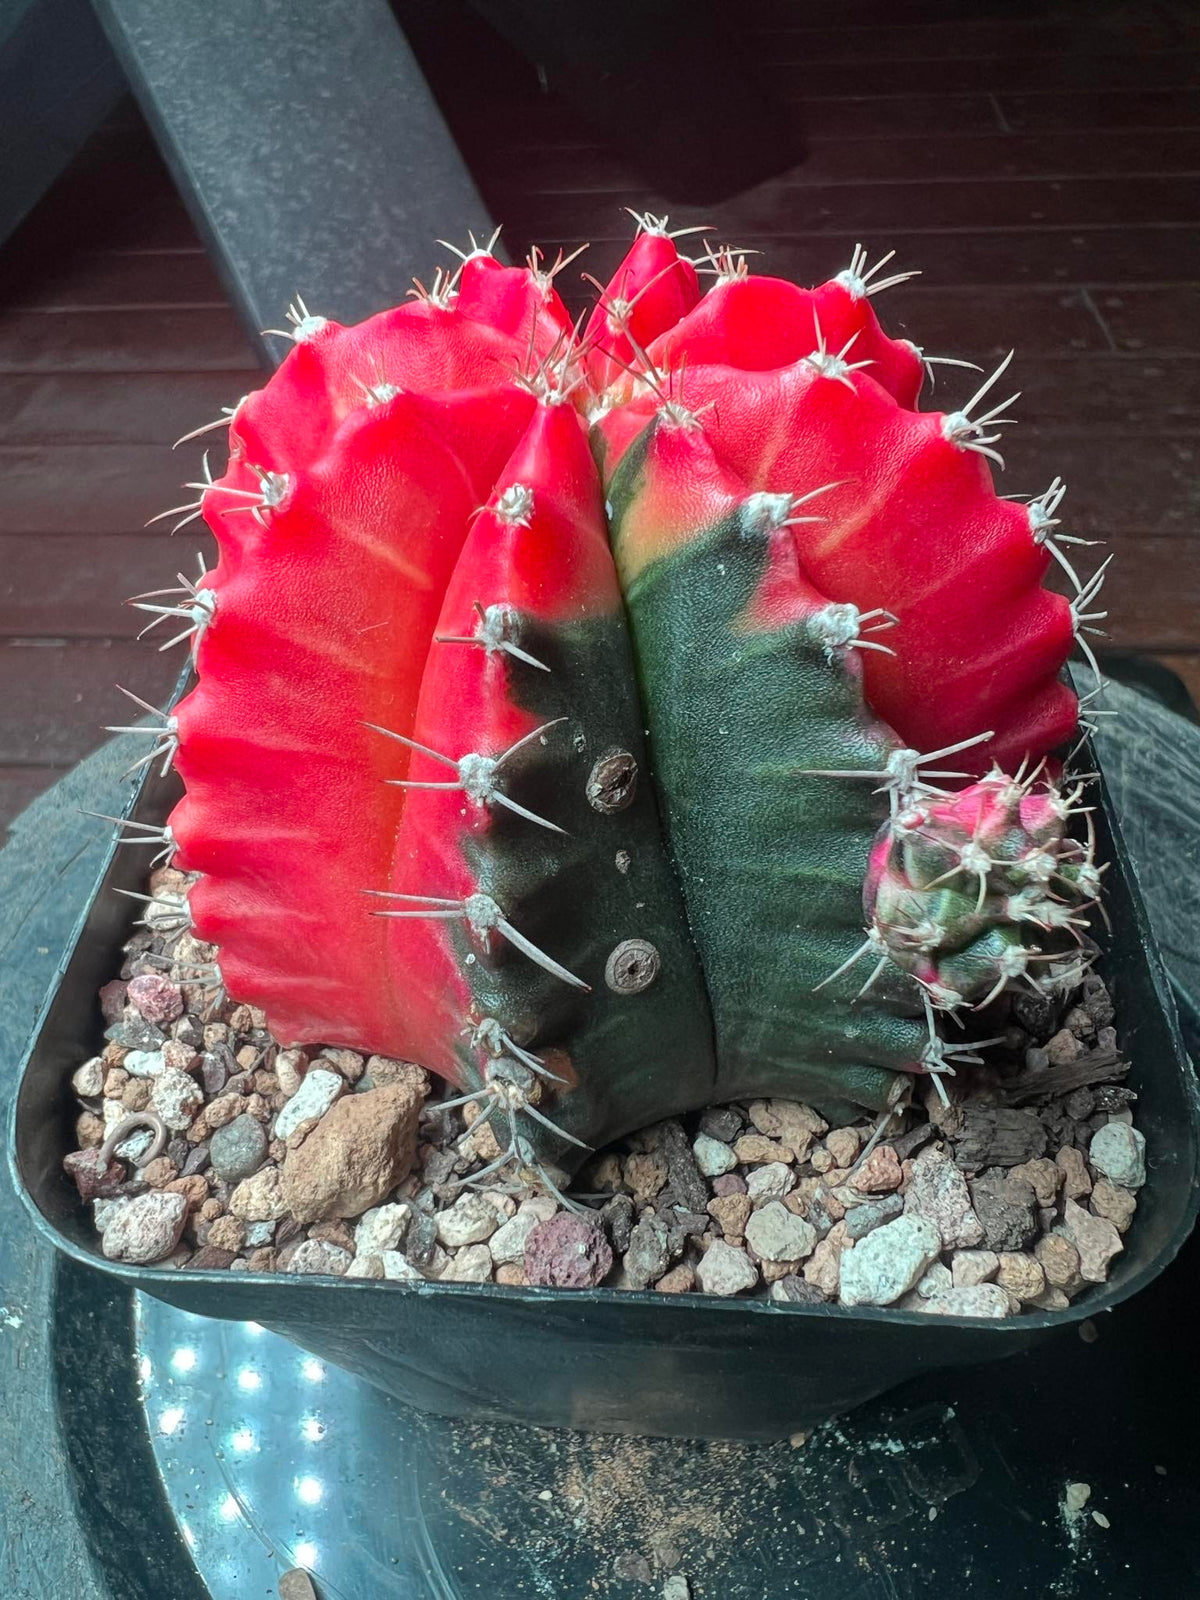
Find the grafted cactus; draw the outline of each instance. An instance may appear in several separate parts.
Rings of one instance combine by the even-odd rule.
[[[948,416],[915,410],[926,357],[880,330],[869,296],[888,284],[857,250],[849,269],[816,291],[752,275],[726,251],[709,254],[707,291],[661,222],[649,217],[579,342],[542,260],[505,268],[478,246],[407,305],[349,329],[294,308],[289,355],[269,384],[228,413],[230,464],[179,516],[205,516],[221,559],[174,594],[137,601],[190,633],[199,682],[155,733],[154,753],[175,758],[187,790],[161,840],[199,878],[189,900],[196,933],[215,944],[228,991],[265,1009],[276,1036],[414,1058],[459,1087],[499,1129],[502,1165],[556,1161],[662,1116],[730,1098],[773,1093],[837,1112],[893,1106],[912,1073],[953,1070],[935,1015],[1039,976],[1038,960],[1065,951],[1098,887],[1089,849],[1063,835],[1074,802],[1020,777],[1074,732],[1078,706],[1058,670],[1091,613],[1095,581],[1069,602],[1041,587],[1057,537],[1059,484],[1026,507],[995,496],[988,463],[1002,418],[983,396]],[[943,788],[987,769],[990,776],[957,794]]]

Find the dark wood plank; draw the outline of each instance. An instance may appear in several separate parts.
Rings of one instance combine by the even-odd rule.
[[[0,445],[72,444],[152,445],[165,450],[184,434],[220,415],[222,407],[236,404],[242,393],[260,381],[254,373],[216,371],[209,373],[180,372],[102,373],[86,372],[7,375],[0,385]],[[212,447],[214,462],[221,457],[221,436],[211,433],[192,448],[197,451],[206,443]],[[184,469],[200,457],[187,454],[188,446],[181,446],[179,454]]]
[[[802,62],[788,61],[773,53],[762,65],[785,99],[793,93],[809,102],[852,94],[887,95],[898,90],[936,95],[948,91],[1018,94],[1122,91],[1129,86],[1131,74],[1129,54],[1116,50],[1104,53],[1070,54],[1012,54],[1004,57],[956,60],[951,64],[938,60],[909,60],[900,69],[888,58],[856,61],[851,72],[820,74],[820,91],[814,94],[811,80],[800,86]],[[1138,53],[1136,75],[1140,90],[1190,89],[1200,76],[1200,54],[1194,50],[1164,50]]]
[[[798,11],[795,23],[754,27],[762,48],[770,49],[779,63],[809,66],[877,60],[957,63],[963,59],[1005,59],[1034,52],[1053,57],[1105,54],[1131,48],[1141,53],[1200,44],[1200,26],[1195,18],[1183,25],[1163,13],[1145,6],[1106,15],[1100,7],[1092,7],[1085,26],[1078,14],[1070,19],[1011,15],[1005,18],[957,18],[951,27],[943,20],[916,19],[894,23],[881,21],[871,26],[810,25]],[[820,8],[813,7],[810,14],[820,16]]]
[[[1186,653],[1156,653],[1159,660],[1181,678],[1188,689],[1194,702],[1200,707],[1200,652]]]
[[[0,502],[0,534],[113,534],[139,532],[159,511],[196,500],[196,492],[180,486],[196,477],[200,455],[151,446],[36,445],[32,446],[0,446],[0,470],[7,486]],[[219,448],[211,456],[215,476],[224,457]],[[171,524],[170,520],[154,525],[164,537]]]
[[[0,642],[0,701],[6,709],[0,727],[0,766],[70,765],[104,740],[103,725],[125,721],[123,697],[112,687],[119,682],[153,703],[164,703],[181,667],[175,651],[166,656],[133,641],[44,638],[22,644],[11,640]]]
[[[1033,429],[1018,427],[1007,430],[1003,452],[1008,463],[1006,472],[996,475],[999,493],[1037,492],[1059,474],[1070,487],[1066,510],[1070,520],[1069,531],[1087,537],[1109,538],[1120,532],[1176,538],[1194,533],[1200,518],[1200,481],[1195,468],[1197,449],[1195,439],[1140,437],[1134,454],[1120,448],[1111,439],[1083,434],[1064,435],[1050,428]]]
[[[127,372],[261,371],[261,365],[231,309],[222,307],[213,309],[187,310],[126,309],[56,313],[10,310],[0,314],[0,372]]]
[[[1125,288],[1096,293],[1095,304],[1118,349],[1145,355],[1195,348],[1200,329],[1200,284],[1149,289]]]
[[[193,580],[197,572],[196,554],[202,550],[208,563],[215,560],[215,543],[205,529],[186,540],[183,534],[173,541],[149,535],[117,534],[98,539],[94,533],[0,536],[0,637],[61,636],[71,638],[131,637],[152,618],[123,605],[129,597],[174,585],[179,570]],[[165,641],[178,630],[159,628],[150,637]]]
[[[1126,83],[1107,90],[1096,84],[1071,90],[1065,83],[1061,89],[1035,93],[1006,92],[1012,85],[997,90],[996,103],[1006,125],[1016,130],[1175,128],[1195,129],[1200,123],[1200,91],[1186,86],[1196,78],[1182,80],[1185,86],[1159,89],[1141,85],[1140,65],[1125,61]]]
[[[740,241],[741,237],[792,238],[858,230],[879,236],[901,228],[928,233],[974,228],[985,218],[988,229],[1107,227],[1135,216],[1163,224],[1188,224],[1200,214],[1200,178],[1184,175],[1117,178],[1105,177],[928,185],[918,176],[908,183],[798,187],[776,180],[723,202],[719,214],[720,235]],[[600,205],[592,195],[558,194],[549,208],[545,196],[522,196],[508,214],[512,226],[528,233],[549,215],[557,228],[569,234],[607,238],[627,236],[628,210],[648,209],[656,214],[669,212],[676,226],[709,223],[713,217],[699,206],[672,207],[669,197],[632,191],[604,196]]]
[[[66,251],[33,279],[19,283],[5,299],[10,309],[83,310],[154,308],[225,308],[228,299],[208,258],[199,251],[146,251],[138,254],[83,250]]]
[[[810,133],[803,159],[777,181],[784,188],[857,183],[910,183],[919,171],[922,182],[992,182],[998,179],[1056,180],[1074,177],[1200,173],[1200,129],[1157,129],[1089,132],[1054,131],[1030,134],[986,132],[971,137],[922,135],[831,138]],[[499,178],[519,154],[525,194],[616,194],[639,186],[636,164],[603,146],[566,146],[557,144],[516,148],[503,143],[485,170]]]

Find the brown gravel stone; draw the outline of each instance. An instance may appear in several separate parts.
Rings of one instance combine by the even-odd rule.
[[[398,1085],[406,1086],[411,1094],[423,1102],[429,1093],[430,1081],[424,1070],[413,1063],[381,1056],[370,1056],[366,1064],[366,1071],[376,1088]]]
[[[693,1268],[685,1263],[681,1263],[666,1273],[654,1286],[658,1292],[669,1294],[680,1294],[689,1292],[694,1288],[696,1279]]]
[[[130,1079],[126,1084],[120,1096],[122,1105],[131,1113],[143,1111],[149,1106],[153,1093],[154,1079]]]
[[[1082,1152],[1071,1146],[1066,1146],[1057,1152],[1055,1161],[1064,1173],[1063,1194],[1066,1199],[1078,1200],[1091,1193],[1092,1184]]]
[[[668,1172],[666,1161],[656,1153],[635,1153],[626,1158],[623,1167],[624,1182],[632,1192],[636,1205],[645,1206],[661,1191],[667,1180]]]
[[[1137,1196],[1129,1190],[1114,1184],[1106,1177],[1097,1177],[1089,1201],[1089,1208],[1094,1214],[1111,1222],[1120,1234],[1126,1232],[1132,1221],[1137,1208]]]
[[[791,1149],[761,1134],[747,1134],[738,1138],[733,1147],[738,1160],[746,1165],[772,1162],[790,1163],[794,1157]]]
[[[201,1219],[211,1222],[225,1213],[226,1207],[219,1199],[211,1196],[203,1202],[199,1208],[198,1214]]]
[[[827,1174],[835,1165],[835,1159],[831,1151],[826,1148],[819,1148],[812,1153],[811,1164],[815,1172],[820,1175]]]
[[[1078,1039],[1069,1029],[1064,1027],[1057,1032],[1044,1046],[1051,1066],[1066,1066],[1076,1060],[1081,1052],[1081,1047]]]
[[[779,1099],[752,1102],[748,1108],[751,1123],[759,1132],[777,1139],[792,1152],[796,1161],[801,1162],[807,1159],[812,1142],[826,1132],[829,1125],[814,1111],[801,1103]]]
[[[1064,1169],[1048,1157],[1042,1156],[1010,1168],[1012,1174],[1029,1182],[1033,1189],[1039,1206],[1052,1207],[1056,1205],[1060,1188],[1064,1181]]]
[[[1001,1252],[995,1280],[1019,1301],[1026,1302],[1041,1294],[1046,1289],[1046,1279],[1039,1261],[1032,1256],[1023,1253]]]
[[[1110,1262],[1123,1248],[1120,1236],[1111,1222],[1087,1212],[1072,1199],[1065,1202],[1062,1231],[1079,1252],[1081,1274],[1087,1282],[1102,1283],[1107,1280]]]
[[[960,1288],[974,1287],[993,1279],[998,1271],[1000,1258],[997,1253],[989,1250],[963,1249],[955,1252],[951,1258],[952,1286]]]
[[[247,1096],[241,1108],[243,1112],[265,1123],[270,1121],[272,1116],[272,1109],[266,1098],[255,1091]]]
[[[899,1188],[903,1174],[894,1149],[889,1145],[879,1145],[849,1180],[849,1187],[862,1193],[892,1192]],[[834,1181],[830,1178],[831,1187]]]
[[[187,1270],[225,1270],[230,1267],[236,1256],[236,1252],[207,1243],[201,1246],[189,1259],[186,1264]]]
[[[285,1141],[272,1138],[268,1147],[268,1159],[278,1165],[282,1164],[287,1152],[287,1145]]]
[[[131,1080],[129,1074],[121,1067],[111,1067],[106,1072],[103,1084],[103,1092],[106,1098],[120,1099],[125,1089]]]
[[[824,1239],[818,1241],[809,1260],[803,1265],[802,1274],[805,1281],[816,1286],[831,1298],[837,1295],[841,1256],[849,1246],[844,1222],[839,1220]]]
[[[169,1039],[163,1044],[162,1053],[165,1068],[186,1072],[191,1070],[199,1059],[196,1051],[189,1045],[174,1039]]]
[[[348,1251],[353,1256],[356,1252],[355,1234],[345,1221],[338,1219],[333,1221],[318,1222],[309,1228],[309,1237],[323,1242],[333,1244]]]
[[[827,1150],[832,1157],[835,1165],[840,1168],[850,1168],[857,1156],[861,1147],[860,1133],[857,1129],[848,1127],[831,1130],[824,1142]]]
[[[245,1225],[239,1218],[232,1216],[223,1216],[212,1220],[209,1231],[207,1244],[236,1253],[240,1251],[245,1241]]]
[[[494,1276],[496,1283],[511,1287],[522,1287],[526,1285],[526,1280],[523,1268],[519,1263],[503,1263],[496,1267]]]
[[[364,1074],[366,1066],[364,1058],[356,1052],[344,1049],[328,1049],[321,1052],[321,1056],[316,1064],[336,1072],[350,1083],[357,1083]]]
[[[729,1240],[740,1242],[752,1211],[752,1202],[747,1194],[731,1194],[726,1196],[714,1198],[707,1206],[708,1213],[718,1222],[724,1236]]]
[[[290,1148],[283,1167],[283,1186],[288,1208],[300,1221],[356,1216],[379,1203],[406,1176],[414,1160],[419,1113],[425,1097],[417,1089],[426,1076],[414,1073],[405,1081],[343,1097],[331,1106],[307,1138],[297,1148]]]
[[[156,1158],[141,1169],[142,1180],[151,1188],[162,1188],[178,1176],[178,1170],[174,1162],[164,1156]]]
[[[268,1165],[237,1185],[230,1196],[229,1209],[232,1214],[247,1222],[278,1220],[286,1216],[288,1207],[284,1196],[280,1168]]]
[[[1069,1295],[1077,1292],[1083,1285],[1079,1252],[1066,1236],[1049,1234],[1036,1243],[1034,1254],[1043,1271],[1047,1283],[1050,1287],[1064,1291]]]
[[[173,1179],[162,1186],[165,1192],[183,1195],[188,1203],[189,1209],[198,1209],[208,1197],[208,1186],[205,1177],[198,1175]]]
[[[299,1049],[290,1049],[278,1052],[275,1063],[275,1071],[280,1089],[288,1098],[298,1090],[308,1064],[308,1058],[305,1052]]]
[[[247,1109],[246,1099],[235,1093],[226,1093],[210,1101],[204,1113],[204,1118],[210,1132],[228,1124]]]

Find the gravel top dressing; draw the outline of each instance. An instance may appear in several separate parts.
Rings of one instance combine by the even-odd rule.
[[[978,1017],[979,1033],[1004,1038],[985,1067],[960,1067],[944,1104],[929,1080],[914,1078],[913,1104],[888,1120],[831,1127],[811,1107],[778,1098],[733,1104],[658,1123],[592,1156],[561,1194],[510,1167],[474,1179],[502,1153],[476,1102],[442,1109],[426,1073],[414,1064],[337,1049],[282,1049],[266,1029],[261,1011],[229,1001],[204,975],[214,953],[186,928],[186,875],[167,867],[152,873],[145,925],[128,942],[122,971],[101,989],[106,1045],[74,1072],[79,1150],[66,1158],[111,1259],[179,1268],[659,1291],[902,1309],[993,1318],[1061,1307],[1108,1276],[1145,1180],[1145,1140],[1135,1127],[1107,989],[1095,973],[1063,1000],[1007,993]]]

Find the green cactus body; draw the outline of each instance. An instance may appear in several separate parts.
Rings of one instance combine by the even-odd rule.
[[[821,986],[863,944],[862,891],[868,835],[880,825],[888,806],[871,784],[805,775],[805,768],[881,771],[899,741],[864,709],[857,657],[849,644],[836,642],[848,608],[830,606],[800,575],[786,518],[791,496],[748,496],[716,466],[701,430],[662,419],[628,452],[609,490],[614,551],[628,607],[653,763],[672,854],[707,979],[716,1024],[721,1098],[785,1092],[834,1114],[886,1105],[895,1067],[912,1066],[928,1039],[917,988],[893,966],[855,1006],[850,1004],[861,981],[848,972]]]

